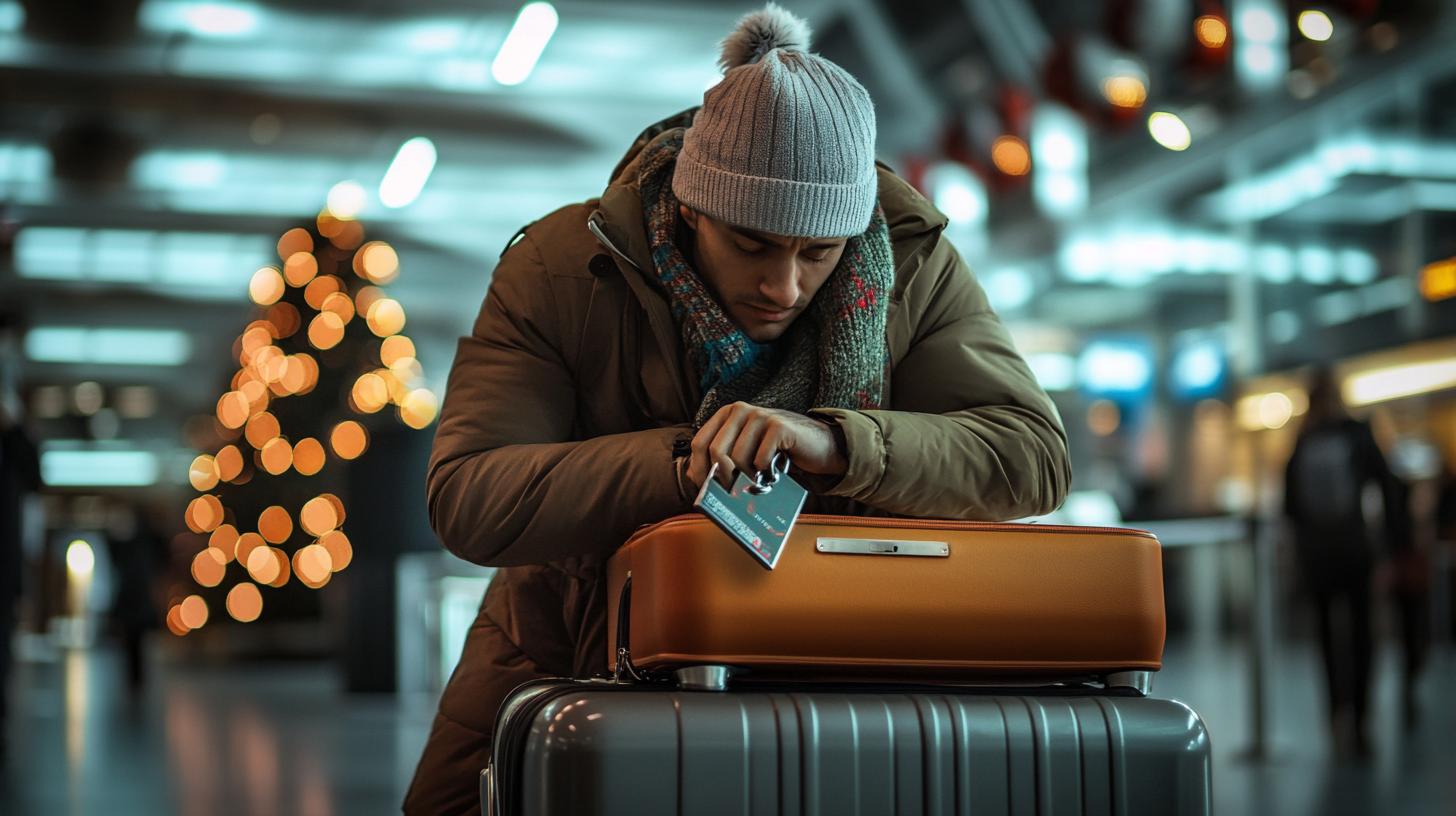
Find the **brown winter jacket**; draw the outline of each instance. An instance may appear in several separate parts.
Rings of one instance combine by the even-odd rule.
[[[460,341],[433,449],[427,490],[434,529],[449,550],[472,563],[500,567],[444,695],[430,741],[406,803],[406,813],[470,813],[499,703],[512,688],[534,677],[600,674],[606,666],[603,562],[637,527],[691,511],[693,488],[673,454],[674,442],[688,438],[701,396],[651,260],[637,186],[637,156],[650,140],[689,121],[690,112],[654,126],[635,142],[600,199],[563,208],[528,227],[501,258],[472,334]],[[1052,511],[1063,501],[1071,478],[1065,436],[1054,408],[1017,352],[971,272],[941,232],[946,218],[912,188],[882,165],[878,193],[889,223],[896,270],[886,321],[891,370],[886,411],[816,411],[843,430],[849,470],[839,481],[821,483],[805,511],[1003,521]]]

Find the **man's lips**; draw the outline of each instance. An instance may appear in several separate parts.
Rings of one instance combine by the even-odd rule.
[[[766,322],[778,322],[787,318],[793,313],[793,309],[772,310],[750,304],[743,304],[751,313],[753,317]]]

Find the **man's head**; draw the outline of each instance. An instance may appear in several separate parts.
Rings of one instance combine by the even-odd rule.
[[[706,93],[704,103],[684,137],[671,185],[686,223],[695,232],[694,265],[730,316],[757,343],[777,339],[804,309],[838,263],[848,238],[862,234],[869,226],[877,194],[874,109],[868,93],[852,76],[830,61],[806,52],[811,35],[806,23],[770,2],[763,10],[745,16],[723,44],[724,79]]]
[[[847,243],[847,238],[809,238],[785,236],[733,225],[680,204],[682,220],[694,232],[691,248],[694,267],[732,320],[755,342],[766,343],[779,339],[804,310],[838,264]]]

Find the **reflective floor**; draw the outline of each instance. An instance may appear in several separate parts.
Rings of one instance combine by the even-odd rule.
[[[0,791],[0,811],[9,816],[76,814],[160,816],[365,816],[396,813],[424,740],[432,711],[430,701],[342,694],[337,673],[327,664],[301,663],[157,667],[149,692],[132,702],[121,689],[119,658],[107,649],[61,655],[53,662],[18,662],[10,690],[13,712]],[[1234,643],[1198,649],[1172,642],[1154,692],[1190,703],[1208,722],[1215,753],[1215,810],[1222,816],[1269,814],[1309,816],[1456,814],[1456,651],[1438,648],[1422,685],[1423,714],[1419,726],[1408,734],[1400,726],[1397,654],[1389,648],[1381,653],[1376,690],[1373,759],[1365,763],[1334,761],[1328,748],[1316,653],[1312,648],[1291,644],[1282,650],[1274,684],[1275,715],[1271,757],[1258,763],[1245,760],[1249,723],[1243,653]]]

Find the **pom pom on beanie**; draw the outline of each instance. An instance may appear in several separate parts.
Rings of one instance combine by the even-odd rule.
[[[807,22],[770,1],[763,9],[748,14],[741,18],[734,31],[722,41],[719,65],[725,72],[740,66],[757,62],[774,49],[782,49],[794,51],[807,51],[812,34]]]

